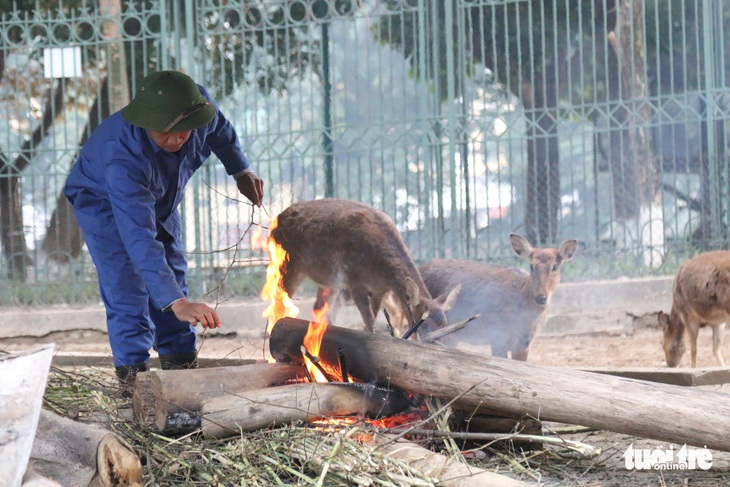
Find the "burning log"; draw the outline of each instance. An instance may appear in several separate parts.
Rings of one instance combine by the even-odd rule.
[[[249,365],[181,370],[155,370],[138,374],[132,400],[134,417],[139,424],[148,427],[153,427],[168,434],[189,432],[200,427],[200,411],[204,402],[212,398],[233,392],[238,393],[246,390],[261,389],[304,378],[305,374],[302,367],[290,364],[278,363],[258,363]]]
[[[123,485],[133,487],[142,485],[142,467],[138,455],[130,445],[117,435],[99,426],[77,422],[42,409],[34,442],[29,465],[35,473],[66,486],[75,485],[114,486]]]
[[[543,420],[588,426],[597,429],[730,452],[730,396],[715,392],[646,382],[483,355],[393,338],[383,335],[330,326],[324,335],[319,353],[320,363],[335,377],[339,376],[337,350],[341,348],[347,359],[348,374],[355,380],[388,385],[411,393],[429,395],[454,400],[454,405],[460,409],[519,418],[528,415]],[[300,347],[308,325],[307,321],[284,317],[273,327],[270,337],[270,354],[279,362],[302,363]]]
[[[249,431],[286,424],[296,421],[312,421],[326,418],[359,415],[373,418],[397,414],[410,405],[410,401],[399,392],[369,385],[348,383],[301,383],[258,390],[244,391],[214,398],[204,404],[201,411],[203,435],[207,438],[220,438],[238,435],[243,431]]]

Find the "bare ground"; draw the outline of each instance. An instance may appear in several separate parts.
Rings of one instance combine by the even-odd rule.
[[[685,486],[710,487],[730,485],[730,453],[712,451],[713,463],[711,469],[639,471],[627,469],[622,455],[631,444],[635,448],[666,449],[670,446],[660,442],[602,431],[592,431],[584,429],[575,433],[562,435],[568,439],[580,441],[602,450],[600,456],[594,459],[569,461],[556,459],[553,465],[543,457],[539,462],[526,460],[522,462],[531,466],[530,475],[542,485],[621,486],[631,487],[648,486]],[[661,332],[658,328],[642,327],[631,331],[564,336],[537,336],[531,348],[529,362],[550,365],[579,368],[588,367],[665,367],[661,342]],[[32,340],[22,339],[0,341],[0,350],[12,351],[29,347],[42,342],[56,342],[59,351],[69,353],[85,352],[109,353],[106,335],[96,332],[81,331]],[[261,339],[253,337],[202,335],[199,345],[201,355],[210,358],[265,358],[265,342]],[[711,338],[709,330],[701,330],[699,345],[699,367],[713,367],[717,365],[711,353]],[[725,356],[730,356],[730,344],[725,344]],[[566,425],[548,424],[547,428],[560,428]],[[684,357],[682,366],[689,366],[689,357]],[[673,445],[674,451],[678,451],[681,445]],[[719,385],[713,389],[723,390]]]

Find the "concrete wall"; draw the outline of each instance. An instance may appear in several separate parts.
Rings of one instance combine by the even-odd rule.
[[[584,282],[580,283],[563,283],[556,292],[550,305],[550,315],[540,334],[559,335],[633,328],[642,317],[648,323],[659,310],[669,311],[671,305],[673,276],[666,277]],[[106,332],[105,314],[102,306],[81,308],[57,307],[48,309],[24,308],[10,308],[0,309],[0,339],[20,337],[42,337],[54,332],[82,333],[86,331]],[[258,299],[251,299],[244,302],[229,302],[221,304],[217,308],[224,325],[219,330],[206,332],[211,335],[234,333],[239,336],[264,337],[265,323],[262,313],[267,304]],[[339,326],[361,327],[360,317],[354,307],[347,307],[338,313],[336,321]],[[309,318],[312,302],[308,299],[297,302],[303,318]]]
[[[638,323],[654,322],[654,315],[661,310],[667,312],[671,309],[673,276],[605,281],[595,281],[580,283],[564,283],[559,286],[554,295],[550,306],[549,317],[540,333],[557,335],[632,328]]]

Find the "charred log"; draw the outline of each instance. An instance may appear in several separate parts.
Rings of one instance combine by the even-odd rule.
[[[355,379],[393,387],[415,394],[422,394],[453,400],[454,407],[465,410],[518,418],[528,415],[542,420],[582,425],[608,431],[726,451],[730,451],[730,440],[724,432],[730,431],[730,401],[727,395],[715,392],[647,382],[488,356],[348,329],[330,326],[324,334],[319,354],[320,362],[325,369],[332,369],[332,376],[339,376],[337,351],[340,347],[346,356],[349,375]],[[270,338],[270,351],[275,360],[302,363],[299,348],[306,333],[308,321],[284,317],[273,327]]]

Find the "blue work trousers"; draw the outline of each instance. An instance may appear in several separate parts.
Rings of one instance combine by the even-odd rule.
[[[100,291],[106,310],[108,333],[115,366],[131,365],[146,362],[150,356],[149,350],[153,348],[161,355],[192,352],[196,352],[196,330],[190,323],[178,320],[172,311],[164,312],[154,304],[140,275],[131,260],[120,238],[114,238],[86,232],[84,237],[91,257],[97,269]],[[177,281],[186,296],[188,292],[186,277],[187,265],[180,242],[161,230],[158,238],[164,245],[167,263],[174,272]]]

